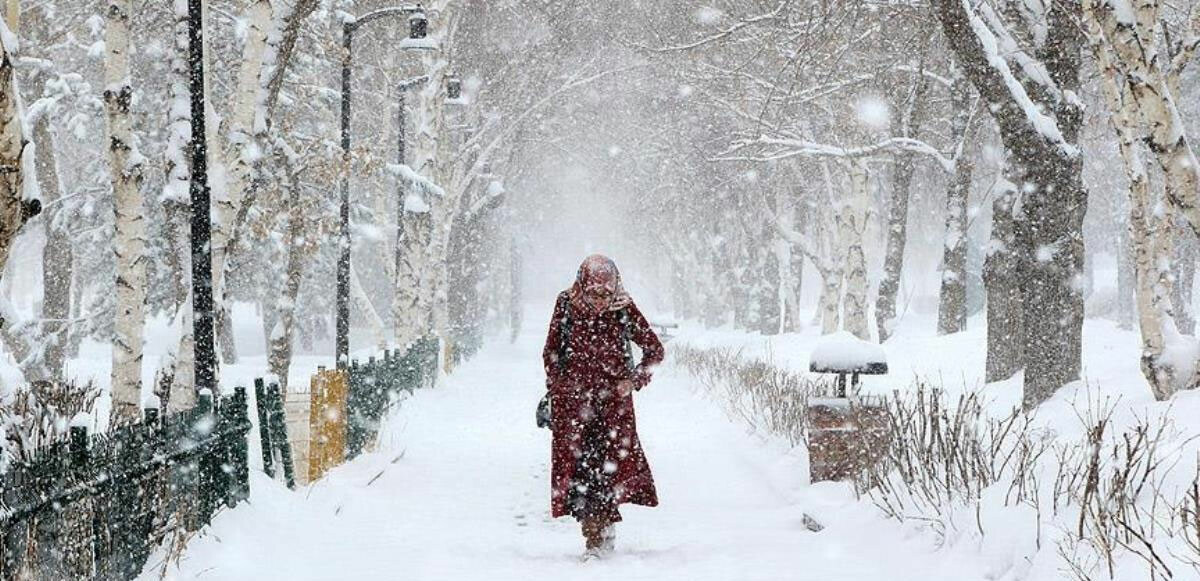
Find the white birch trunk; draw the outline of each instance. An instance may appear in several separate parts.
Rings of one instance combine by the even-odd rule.
[[[193,331],[192,306],[192,295],[189,293],[183,306],[176,315],[180,336],[180,340],[175,356],[174,374],[167,400],[167,413],[174,413],[184,411],[193,407],[196,402],[196,392],[194,384],[195,354],[195,347]]]
[[[168,119],[169,134],[164,154],[166,179],[161,198],[174,235],[173,255],[178,264],[178,273],[184,283],[183,299],[174,318],[178,319],[179,338],[175,356],[174,374],[167,400],[167,411],[173,413],[191,408],[196,400],[194,377],[195,349],[191,314],[192,300],[190,289],[191,274],[189,205],[190,196],[189,192],[191,173],[186,151],[191,137],[187,54],[189,49],[187,7],[185,2],[177,1],[174,7],[173,40]]]
[[[458,199],[433,199],[434,194],[413,184],[405,201],[405,237],[395,300],[396,340],[401,349],[430,330],[444,338],[448,315],[443,287],[447,276],[446,268],[449,226],[458,207]],[[414,170],[422,177],[437,184],[449,183],[449,169],[445,165],[450,149],[449,136],[444,135],[446,123],[446,81],[450,74],[450,47],[456,23],[456,0],[442,0],[428,5],[429,11],[436,15],[439,24],[431,36],[438,48],[422,53],[422,69],[429,79],[416,94],[413,116],[415,131],[413,137]]]
[[[1097,52],[1111,52],[1110,68],[1115,81],[1118,76],[1125,86],[1122,96],[1132,101],[1134,119],[1141,121],[1141,130],[1165,175],[1165,199],[1180,212],[1195,233],[1200,234],[1200,193],[1197,189],[1200,166],[1191,149],[1182,118],[1174,101],[1171,78],[1176,71],[1163,69],[1166,56],[1158,47],[1161,0],[1136,0],[1133,4],[1135,22],[1125,22],[1108,0],[1084,0],[1083,11],[1089,26],[1090,36]]]
[[[862,163],[852,162],[850,166],[850,186],[849,199],[841,206],[838,220],[842,247],[846,249],[846,289],[844,307],[845,329],[863,340],[871,341],[871,337],[868,323],[867,302],[868,285],[864,247],[868,200],[868,176],[867,169]]]
[[[1156,397],[1164,400],[1173,392],[1176,371],[1162,362],[1166,336],[1174,326],[1171,318],[1169,265],[1170,235],[1170,212],[1156,213],[1147,170],[1139,148],[1137,120],[1139,115],[1138,104],[1131,94],[1132,88],[1118,80],[1121,74],[1109,49],[1098,42],[1101,32],[1101,20],[1095,17],[1095,2],[1084,1],[1085,20],[1101,76],[1102,87],[1111,112],[1111,121],[1118,138],[1118,146],[1129,183],[1130,233],[1133,255],[1137,317],[1142,343],[1141,368]]]
[[[144,246],[143,200],[140,188],[142,179],[142,159],[133,138],[130,111],[132,96],[129,67],[131,2],[127,0],[108,0],[106,11],[106,51],[104,100],[106,108],[109,138],[108,158],[112,177],[116,218],[116,237],[114,247],[117,265],[115,335],[113,346],[112,384],[113,418],[121,423],[137,420],[140,411],[142,353],[146,284]]]
[[[233,107],[224,134],[228,136],[222,157],[226,178],[225,195],[214,197],[216,210],[212,236],[213,278],[213,293],[223,354],[226,360],[236,359],[236,351],[231,344],[228,293],[226,287],[229,254],[235,250],[239,226],[238,214],[254,178],[254,169],[262,153],[258,139],[259,129],[256,125],[257,107],[266,94],[262,77],[264,58],[266,53],[268,30],[271,24],[271,6],[267,0],[255,0],[246,11],[247,30],[237,82],[233,97]]]

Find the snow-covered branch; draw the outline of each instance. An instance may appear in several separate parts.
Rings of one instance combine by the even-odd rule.
[[[729,150],[713,158],[714,161],[770,161],[798,157],[866,158],[877,154],[898,150],[908,151],[928,156],[935,160],[944,171],[953,173],[955,165],[954,159],[948,157],[931,145],[918,139],[907,137],[891,137],[871,145],[856,147],[846,147],[798,139],[779,138],[763,136],[752,139],[735,141]],[[766,152],[756,155],[735,155],[736,153],[751,148],[767,148]]]

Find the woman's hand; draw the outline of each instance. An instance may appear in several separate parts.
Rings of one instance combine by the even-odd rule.
[[[615,385],[619,396],[624,397],[629,396],[634,389],[634,384],[632,380],[626,379],[620,381]]]

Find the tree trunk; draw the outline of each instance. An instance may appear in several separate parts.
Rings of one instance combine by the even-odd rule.
[[[842,205],[842,215],[838,220],[843,233],[843,243],[846,250],[846,290],[844,307],[845,329],[862,340],[871,341],[871,336],[868,322],[867,303],[868,284],[864,248],[864,239],[866,224],[869,180],[866,166],[856,162],[850,166],[850,200]]]
[[[1178,82],[1178,71],[1163,69],[1170,66],[1170,58],[1159,49],[1158,34],[1161,27],[1159,0],[1144,0],[1133,3],[1134,18],[1132,22],[1117,13],[1117,9],[1106,0],[1084,0],[1083,6],[1094,43],[1101,43],[1096,51],[1112,52],[1115,57],[1109,65],[1118,70],[1125,86],[1122,95],[1132,101],[1142,123],[1140,134],[1146,141],[1164,173],[1166,199],[1186,220],[1196,235],[1200,235],[1200,166],[1190,146],[1182,117],[1176,105],[1173,88]],[[1193,46],[1185,50],[1195,51]]]
[[[33,122],[33,140],[36,152],[35,167],[42,199],[46,209],[43,221],[46,243],[43,249],[42,272],[43,276],[42,331],[46,342],[44,354],[45,366],[48,377],[38,378],[58,381],[63,378],[68,332],[68,321],[71,317],[71,283],[73,275],[73,255],[70,237],[66,229],[67,218],[61,210],[62,186],[58,172],[54,141],[50,129],[48,115],[42,114]],[[40,97],[45,82],[39,73],[34,84],[32,94]]]
[[[1024,354],[1022,346],[1023,326],[1022,302],[1018,277],[1013,206],[1016,199],[1015,185],[1006,182],[1004,189],[999,192],[993,204],[993,216],[991,240],[984,262],[984,280],[987,299],[987,347],[985,381],[992,382],[1007,379],[1024,367]]]
[[[174,374],[167,400],[167,411],[173,413],[190,409],[196,402],[195,375],[195,349],[192,314],[189,197],[191,173],[187,150],[191,136],[191,123],[189,107],[188,26],[188,12],[185,4],[178,1],[175,5],[173,38],[174,44],[171,62],[170,105],[168,112],[168,138],[164,153],[165,169],[165,181],[161,198],[171,240],[170,264],[175,274],[177,300],[175,318],[180,337],[175,352]]]
[[[970,142],[974,139],[971,131],[973,108],[969,81],[958,75],[951,90],[954,113],[951,122],[952,142],[957,144],[954,160],[955,170],[947,193],[945,234],[943,248],[942,273],[939,297],[938,335],[960,332],[966,329],[967,315],[967,231],[968,221],[967,210],[974,163],[970,156]]]
[[[22,113],[19,107],[19,100],[10,47],[0,37],[0,166],[11,169],[0,174],[0,274],[7,263],[13,241],[26,221],[40,209],[40,205],[23,199],[23,183],[22,160],[25,148],[25,138],[22,127]]]
[[[299,184],[288,161],[283,160],[284,172],[288,182],[285,186],[290,193],[289,202],[289,216],[286,271],[283,289],[283,295],[276,305],[275,323],[268,337],[269,345],[269,371],[278,378],[281,388],[286,392],[290,367],[293,356],[292,346],[295,327],[295,317],[305,258],[305,248],[308,243],[305,222],[307,207],[301,193],[302,189]]]
[[[1016,247],[1024,323],[1021,341],[1025,359],[1024,406],[1028,410],[1049,397],[1060,387],[1079,378],[1084,300],[1075,283],[1083,267],[1082,221],[1088,200],[1082,182],[1082,163],[1076,143],[1082,120],[1082,109],[1077,99],[1054,97],[1053,91],[1030,91],[1025,88],[1038,83],[1017,79],[1008,59],[1033,58],[1025,54],[997,54],[994,34],[976,12],[975,5],[957,0],[934,0],[933,4],[952,52],[980,95],[987,100],[991,115],[996,121],[1021,193],[1020,215],[1016,225]],[[1078,4],[1058,3],[1047,7],[1046,34],[1036,54],[1054,88],[1068,96],[1078,93],[1082,36],[1078,26]],[[981,37],[990,37],[986,46]]]
[[[230,312],[231,296],[227,287],[231,254],[235,252],[241,221],[238,216],[255,178],[254,173],[260,153],[256,120],[257,107],[265,93],[261,79],[272,7],[267,0],[255,0],[246,10],[247,33],[233,96],[234,101],[228,125],[222,132],[228,135],[227,146],[222,149],[227,178],[226,196],[216,198],[215,227],[213,233],[214,295],[217,299],[216,320],[219,346],[225,363],[236,363],[237,355]]]
[[[1176,243],[1174,257],[1170,265],[1173,267],[1172,304],[1174,308],[1176,325],[1180,333],[1187,335],[1194,335],[1196,325],[1192,307],[1193,299],[1193,289],[1196,270],[1197,251],[1195,234],[1185,225],[1173,220],[1171,226]]]
[[[115,337],[113,343],[112,393],[114,424],[134,421],[140,416],[142,351],[146,286],[144,248],[144,210],[141,190],[142,172],[142,157],[137,151],[133,136],[130,109],[133,96],[129,67],[131,2],[127,0],[108,0],[106,11],[106,57],[104,99],[106,107],[109,135],[109,162],[112,176],[116,217],[116,239],[114,245],[117,267]]]
[[[1174,231],[1171,211],[1160,211],[1151,193],[1148,173],[1139,148],[1139,134],[1136,121],[1141,112],[1131,84],[1119,82],[1118,77],[1122,74],[1108,49],[1099,43],[1105,21],[1097,14],[1095,4],[1085,0],[1086,17],[1083,21],[1092,39],[1092,47],[1100,72],[1102,88],[1111,111],[1111,122],[1118,138],[1118,147],[1129,183],[1129,231],[1133,249],[1133,267],[1135,275],[1138,322],[1142,341],[1141,368],[1157,399],[1166,399],[1174,391],[1178,377],[1191,377],[1192,370],[1178,370],[1162,359],[1168,337],[1175,334],[1171,296],[1170,252]]]
[[[888,211],[885,253],[882,278],[879,285],[875,308],[876,323],[879,342],[883,343],[891,335],[896,323],[896,300],[903,271],[903,265],[907,236],[907,221],[911,182],[915,170],[914,153],[907,150],[899,150],[893,154],[892,187]],[[916,90],[913,96],[907,123],[898,115],[894,117],[893,135],[917,138],[924,119],[928,82],[923,74],[916,82]]]

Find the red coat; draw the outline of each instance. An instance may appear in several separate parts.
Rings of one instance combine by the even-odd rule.
[[[552,517],[568,515],[566,503],[568,487],[574,474],[586,420],[593,417],[602,422],[610,441],[606,460],[616,467],[610,479],[616,502],[656,507],[658,501],[650,469],[638,437],[632,396],[616,396],[616,383],[622,379],[631,379],[638,390],[650,382],[650,369],[664,359],[664,348],[639,309],[631,301],[625,309],[628,315],[629,338],[642,349],[642,359],[631,372],[626,365],[624,331],[618,312],[608,311],[595,315],[582,314],[571,307],[564,290],[559,296],[550,325],[543,356],[551,402],[552,455],[551,498]],[[562,322],[569,308],[571,312],[567,363],[561,370],[558,360],[562,341]]]

